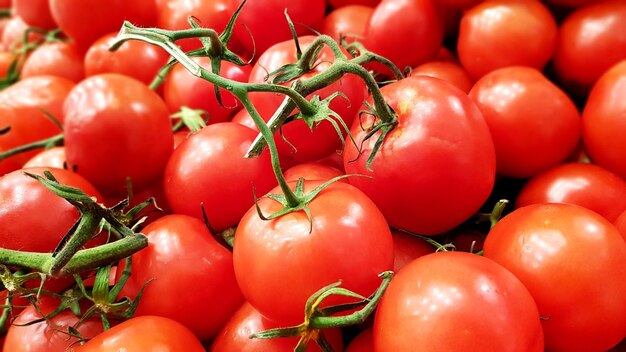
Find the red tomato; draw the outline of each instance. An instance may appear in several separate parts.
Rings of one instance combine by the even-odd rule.
[[[167,105],[171,112],[178,112],[182,106],[193,109],[201,109],[207,111],[209,115],[209,123],[215,123],[228,121],[241,107],[239,101],[229,92],[225,89],[220,89],[222,104],[219,103],[215,94],[214,85],[206,80],[195,76],[190,73],[181,64],[176,64],[166,79],[164,86],[164,98]],[[226,61],[222,61],[220,69],[220,76],[239,82],[247,82],[251,70],[251,66],[247,66],[241,67]],[[212,72],[209,57],[193,58],[199,65]]]
[[[30,168],[11,172],[0,178],[0,247],[9,249],[22,250],[32,252],[52,252],[66,233],[79,218],[79,214],[75,207],[62,198],[54,194],[38,181],[22,173],[26,172],[42,175],[45,170],[51,171],[59,183],[82,189],[86,193],[99,199],[103,199],[98,192],[89,182],[79,175],[68,170],[51,168]],[[49,216],[33,216],[33,214],[49,214]]]
[[[61,146],[44,150],[38,153],[26,162],[23,167],[25,168],[32,167],[52,167],[62,169],[65,167],[66,162],[65,151],[65,147]]]
[[[435,252],[436,248],[432,245],[424,240],[406,233],[399,231],[392,231],[394,246],[394,266],[393,271],[397,272],[402,268],[414,260],[422,256]]]
[[[304,163],[292,166],[284,172],[284,176],[287,181],[296,181],[300,178],[304,178],[306,180],[319,180],[326,181],[344,175],[342,171],[327,164],[320,162],[312,162],[308,163]],[[348,182],[344,179],[337,182]]]
[[[391,351],[395,352],[412,351],[419,345],[419,351],[502,351],[539,352],[544,351],[544,340],[536,304],[529,292],[515,276],[493,261],[476,255],[462,252],[441,252],[424,256],[410,263],[396,274],[379,304],[374,324],[374,349],[378,352]]]
[[[595,84],[588,98],[583,111],[582,126],[582,136],[586,152],[593,162],[615,173],[621,177],[626,179],[626,140],[623,135],[626,131],[626,121],[623,117],[626,110],[626,100],[621,98],[626,92],[626,59],[607,71]]]
[[[440,5],[438,6],[442,6],[453,9],[466,9],[476,5],[482,1],[480,0],[434,0],[434,3]]]
[[[209,340],[217,333],[244,301],[234,276],[232,254],[217,242],[201,220],[185,215],[166,215],[150,224],[142,230],[149,240],[148,247],[132,256],[132,274],[121,295],[134,297],[145,283],[154,278],[146,287],[136,313],[137,316],[156,315],[172,319],[186,326],[201,340]],[[118,277],[124,267],[118,266]]]
[[[594,0],[546,0],[546,2],[552,4],[560,6],[573,7],[578,7],[583,6],[588,4],[592,4],[596,1]]]
[[[46,75],[59,76],[75,82],[81,81],[85,75],[83,65],[83,57],[84,53],[74,44],[70,42],[54,42],[56,43],[43,44],[32,52],[24,62],[21,72],[21,78],[25,78]]]
[[[38,108],[40,115],[45,116],[39,109],[43,109],[49,113],[60,122],[64,122],[63,104],[68,95],[75,85],[75,83],[64,78],[56,76],[40,76],[23,79],[7,88],[0,93],[0,104],[5,104],[11,108],[20,107]]]
[[[328,5],[329,6],[335,9],[347,6],[356,5],[362,5],[372,7],[374,7],[379,4],[381,0],[328,0],[326,1]]]
[[[623,34],[626,30],[626,2],[618,0],[593,3],[575,10],[563,22],[560,27],[557,47],[554,58],[554,67],[559,78],[563,83],[579,93],[587,93],[597,79],[607,70],[621,60],[626,59],[626,38]]]
[[[356,336],[350,343],[346,348],[345,352],[374,352],[373,332],[373,328],[368,328]]]
[[[379,274],[393,267],[393,243],[388,226],[383,216],[370,199],[356,188],[348,184],[335,182],[323,190],[308,205],[313,220],[311,225],[304,211],[298,211],[270,220],[262,220],[253,206],[243,217],[236,230],[233,256],[236,277],[244,296],[262,315],[283,325],[300,324],[303,320],[303,314],[306,301],[315,291],[343,279],[343,287],[364,296],[370,295],[380,283]],[[281,204],[265,196],[257,202],[263,214],[270,215],[281,209]],[[323,181],[304,181],[304,192],[310,192]],[[325,301],[326,305],[344,303],[350,300],[344,297]],[[278,187],[271,193],[279,193]],[[290,182],[292,189],[296,183]]]
[[[619,230],[623,238],[626,240],[626,210],[620,214],[614,222],[615,227]]]
[[[339,42],[341,38],[345,38],[348,43],[355,41],[359,41],[363,40],[369,20],[374,10],[373,7],[361,5],[349,5],[347,6],[339,7],[328,14],[324,19],[322,27],[322,33],[330,36]]]
[[[433,58],[441,46],[443,37],[443,27],[437,11],[431,0],[382,0],[371,15],[365,34],[365,38],[362,42],[367,49],[391,60],[402,70],[407,66],[414,67]]]
[[[250,339],[251,334],[275,328],[282,327],[262,316],[253,306],[247,302],[235,313],[214,340],[209,351],[212,352],[231,352],[235,351],[256,352],[292,352],[299,340],[296,338]],[[334,351],[339,352],[343,350],[343,345],[341,333],[339,329],[329,329],[322,332],[330,343]],[[311,341],[306,350],[310,352],[321,350],[315,342]]]
[[[12,324],[7,333],[3,349],[4,351],[19,352],[64,352],[79,342],[78,338],[68,335],[68,328],[73,327],[79,322],[80,317],[75,315],[69,310],[65,310],[51,318],[34,324],[29,325],[27,324],[42,318],[42,314],[47,315],[53,312],[59,304],[56,300],[43,296],[41,300],[37,302],[37,309],[31,305],[24,310]],[[77,331],[86,339],[91,338],[102,332],[103,329],[101,320],[96,319],[88,319],[76,327]]]
[[[17,16],[12,16],[4,26],[2,33],[2,38],[1,42],[5,49],[9,50],[13,50],[21,47],[25,30],[28,28],[28,25],[23,21],[21,17]],[[28,41],[31,42],[42,39],[42,35],[32,32],[28,35]]]
[[[155,316],[141,316],[127,320],[96,336],[84,345],[70,349],[71,352],[110,352],[114,351],[135,352],[179,351],[192,352],[205,352],[205,350],[196,336],[188,329],[181,324],[173,320],[167,318]]]
[[[164,187],[165,193],[174,213],[190,215],[202,219],[202,206],[203,206],[211,226],[215,231],[222,231],[237,224],[245,212],[254,204],[253,184],[258,195],[263,195],[276,184],[268,153],[264,153],[256,158],[243,158],[256,135],[254,131],[237,123],[225,122],[207,126],[189,137],[173,153],[167,165],[164,178]]]
[[[299,36],[312,33],[309,28],[318,25],[323,20],[326,6],[325,0],[248,0],[239,15],[235,32],[235,36],[249,53],[256,52],[257,56],[265,51],[274,44],[292,39],[292,35],[285,17],[284,12],[286,11],[294,24],[295,30]],[[242,0],[234,0],[238,7]]]
[[[412,70],[411,75],[412,76],[420,75],[433,77],[442,79],[452,84],[466,93],[469,93],[474,83],[465,70],[458,63],[443,61],[431,61],[420,65]]]
[[[551,169],[532,178],[521,190],[516,200],[516,208],[532,204],[549,203],[565,203],[578,205],[594,211],[603,216],[612,223],[626,208],[626,181],[611,172],[593,164],[577,163],[567,163]]]
[[[565,93],[534,68],[519,66],[513,66],[492,71],[479,80],[470,91],[470,97],[476,102],[488,125],[496,148],[497,172],[502,175],[519,178],[530,177],[557,165],[567,158],[577,146],[580,138],[580,115],[575,105]]]
[[[547,63],[554,53],[557,39],[557,25],[549,10],[539,1],[511,0],[495,0],[483,2],[465,12],[461,20],[457,47],[459,59],[471,78],[478,79],[489,72],[502,67],[518,65],[528,66],[540,69]]]
[[[157,74],[162,66],[168,62],[169,56],[165,51],[158,47],[138,40],[130,40],[125,42],[115,51],[110,51],[109,49],[115,41],[118,32],[107,34],[95,41],[89,48],[84,58],[85,75],[88,77],[104,73],[118,73],[132,77],[146,84],[150,84]]]
[[[626,244],[619,232],[610,222],[596,213],[576,205],[564,204],[543,204],[528,206],[518,209],[501,219],[488,235],[484,245],[484,256],[501,264],[518,277],[530,291],[538,306],[545,337],[546,351],[606,351],[621,341],[626,335],[626,301],[617,297],[626,297],[626,272],[623,267],[626,256]],[[612,279],[598,283],[598,279],[604,277]]]
[[[84,176],[106,195],[112,196],[127,194],[126,186],[129,178],[135,191],[139,191],[151,182],[159,178],[173,149],[173,135],[168,111],[165,104],[158,95],[144,84],[132,78],[117,74],[102,74],[85,79],[74,88],[65,101],[65,141],[67,162],[72,167],[76,167],[78,173]]]
[[[6,78],[12,65],[16,58],[16,56],[14,53],[7,51],[0,51],[0,77],[4,78],[5,76]],[[2,43],[0,41],[0,48],[0,49],[4,50],[6,49],[1,48],[2,47]],[[18,66],[18,72],[21,68],[21,66]]]
[[[491,191],[495,177],[495,153],[489,130],[479,110],[469,97],[459,89],[439,79],[423,76],[413,76],[385,86],[382,91],[386,101],[397,114],[398,123],[385,139],[371,166],[372,171],[367,171],[366,164],[376,141],[377,135],[363,143],[360,155],[352,143],[347,143],[344,152],[344,166],[347,174],[363,174],[373,178],[357,177],[348,180],[368,195],[382,211],[391,226],[424,235],[438,234],[449,230],[463,222],[478,210]],[[351,130],[357,145],[361,145],[366,132],[363,127],[371,126],[375,120],[369,115],[363,115],[362,124],[355,120]]]
[[[13,10],[15,14],[23,19],[29,26],[50,30],[55,29],[57,26],[50,11],[49,0],[12,0]]]

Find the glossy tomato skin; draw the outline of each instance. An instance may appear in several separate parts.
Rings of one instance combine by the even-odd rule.
[[[23,168],[36,167],[52,167],[62,169],[65,167],[66,163],[65,151],[65,147],[60,146],[44,150],[38,153],[24,164]]]
[[[621,177],[626,179],[626,160],[624,152],[626,148],[626,141],[623,137],[626,130],[626,121],[623,117],[626,110],[626,101],[621,98],[626,91],[626,59],[609,69],[595,84],[586,102],[582,116],[582,136],[585,149],[591,160],[595,163],[615,173]]]
[[[276,185],[268,153],[263,153],[257,158],[247,158],[243,157],[256,136],[256,132],[244,126],[231,122],[225,122],[210,125],[193,134],[176,149],[168,162],[164,177],[164,191],[174,213],[190,215],[203,220],[202,204],[210,225],[216,231],[222,231],[237,224],[245,212],[254,204],[253,184],[258,195],[262,195]]]
[[[528,183],[524,185],[516,199],[515,207],[519,208],[530,204],[551,203],[566,203],[578,205],[594,211],[603,216],[612,223],[626,208],[626,181],[615,174],[596,165],[583,163],[567,163],[555,167],[530,179]]]
[[[138,191],[160,177],[173,148],[173,135],[168,110],[161,98],[144,84],[132,78],[117,74],[102,74],[85,79],[72,90],[64,103],[66,156],[69,166],[77,168],[77,172],[89,180],[104,193],[110,196],[127,194],[126,186],[129,177],[134,191]]]
[[[284,171],[284,176],[287,181],[298,181],[298,179],[303,178],[306,180],[319,180],[326,181],[345,175],[342,171],[327,164],[320,162],[312,162],[308,163],[304,163],[295,165]],[[338,181],[339,182],[348,182],[346,178]]]
[[[330,36],[338,42],[343,38],[349,43],[355,40],[362,40],[364,37],[368,22],[374,10],[373,7],[361,5],[348,5],[336,9],[329,13],[324,19],[322,27],[322,33]]]
[[[237,351],[254,352],[264,352],[268,351],[277,352],[292,352],[299,340],[296,338],[250,339],[251,334],[275,328],[282,327],[275,323],[264,317],[251,305],[246,301],[233,315],[229,321],[217,336],[211,345],[210,352],[233,352]],[[343,350],[343,345],[341,333],[340,329],[325,329],[323,333],[335,351],[339,352]],[[317,351],[322,351],[315,342],[311,341],[306,350],[310,352]]]
[[[42,45],[32,52],[24,62],[21,72],[21,78],[48,75],[62,77],[77,83],[82,80],[85,76],[83,65],[83,60],[84,52],[71,42],[57,42]]]
[[[351,178],[350,182],[366,193],[382,211],[391,226],[424,235],[431,235],[444,232],[460,224],[478,210],[491,191],[495,177],[495,154],[492,140],[482,114],[468,96],[456,87],[439,79],[416,75],[388,85],[381,89],[387,102],[397,114],[398,123],[385,139],[371,166],[372,171],[367,171],[366,162],[370,155],[377,136],[363,143],[360,155],[352,143],[347,143],[344,152],[344,166],[347,174],[362,174],[372,176]],[[363,116],[361,124],[356,120],[350,130],[359,146],[366,133],[361,126],[369,126],[375,121],[369,116]]]
[[[462,66],[454,62],[440,61],[430,61],[414,68],[411,72],[411,76],[420,75],[433,77],[442,79],[452,84],[466,93],[469,93],[474,83]]]
[[[164,50],[156,46],[137,40],[129,40],[125,42],[115,51],[109,51],[117,36],[117,32],[113,32],[105,35],[96,40],[89,48],[84,57],[84,64],[85,76],[90,77],[98,74],[109,73],[117,73],[126,75],[134,78],[146,84],[150,84],[157,74],[161,67],[167,63],[169,56]]]
[[[107,352],[114,351],[137,352],[175,352],[179,351],[192,352],[206,352],[198,338],[194,336],[192,332],[181,324],[173,320],[167,318],[156,316],[139,316],[125,321],[98,335],[82,346],[75,347],[69,350],[75,352]]]
[[[12,4],[13,12],[24,20],[29,26],[49,30],[55,29],[57,26],[50,11],[49,0],[12,0]]]
[[[618,297],[626,297],[626,273],[623,269],[626,256],[626,243],[616,228],[599,214],[581,207],[569,204],[535,204],[518,209],[501,219],[488,235],[484,245],[484,256],[498,262],[518,277],[528,289],[537,303],[545,336],[546,349],[554,351],[606,351],[621,341],[626,335],[626,301]],[[611,277],[598,285],[598,279],[603,277]]]
[[[623,34],[626,30],[626,3],[619,0],[612,1],[590,2],[588,6],[581,7],[572,12],[563,22],[559,29],[559,38],[554,58],[554,68],[561,82],[576,93],[586,94],[600,76],[613,65],[626,58],[626,38]]]
[[[216,334],[243,302],[243,298],[235,280],[232,253],[217,242],[201,220],[185,215],[166,215],[145,227],[142,231],[148,238],[148,247],[132,256],[132,273],[129,281],[122,291],[122,295],[134,297],[145,283],[154,278],[146,287],[135,316],[154,315],[166,317],[177,321],[187,327],[201,340],[209,340]]]
[[[79,216],[77,209],[63,199],[57,196],[36,180],[24,174],[26,172],[42,175],[45,170],[50,171],[60,183],[79,188],[89,195],[102,199],[98,191],[85,179],[79,175],[68,170],[51,168],[29,168],[13,171],[0,178],[0,247],[4,248],[34,252],[52,252],[66,233],[72,226]],[[52,216],[41,216],[41,214],[49,214]]]
[[[492,70],[508,66],[521,65],[542,69],[552,56],[556,45],[558,28],[555,20],[548,9],[540,1],[508,0],[494,0],[483,2],[465,12],[461,20],[457,48],[460,61],[470,76],[476,80]]]
[[[530,177],[557,165],[567,158],[574,150],[579,142],[581,131],[580,113],[570,98],[557,86],[550,81],[539,71],[533,68],[521,66],[513,66],[495,70],[482,77],[474,86],[469,94],[481,111],[488,125],[496,148],[497,172],[501,175],[518,178]]]
[[[391,351],[395,352],[412,351],[418,346],[420,351],[533,351],[540,352],[544,350],[543,336],[536,304],[528,291],[518,279],[504,268],[491,260],[472,254],[461,252],[439,252],[424,256],[410,263],[397,273],[380,302],[374,322],[374,350],[378,352]]]
[[[363,193],[349,184],[336,182],[325,189],[308,204],[313,221],[312,228],[304,211],[295,212],[267,221],[260,219],[254,206],[244,215],[236,231],[234,247],[234,261],[236,277],[244,296],[261,314],[281,324],[300,324],[303,320],[303,309],[308,298],[317,290],[343,279],[343,287],[365,296],[370,295],[380,283],[379,274],[393,267],[393,243],[387,223],[378,209]],[[257,202],[263,214],[270,215],[281,209],[281,204],[265,196]],[[322,181],[305,181],[304,189],[307,193],[324,182]],[[345,303],[346,298],[329,299],[326,305]],[[271,193],[278,193],[280,189],[274,189]],[[295,182],[290,182],[291,188],[295,186]]]

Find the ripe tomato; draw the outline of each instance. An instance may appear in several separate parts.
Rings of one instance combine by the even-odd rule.
[[[254,131],[244,126],[230,122],[209,125],[192,135],[175,149],[167,165],[164,176],[164,191],[174,213],[190,215],[199,219],[203,219],[202,210],[203,206],[210,225],[216,231],[222,231],[237,224],[243,214],[254,204],[253,185],[258,195],[264,194],[276,184],[268,153],[264,153],[255,158],[243,158],[256,135]]]
[[[22,44],[24,33],[28,26],[19,16],[12,16],[3,27],[1,42],[5,50],[13,50],[22,47]],[[31,42],[42,39],[42,35],[37,33],[31,32],[28,37],[28,41]]]
[[[530,177],[559,164],[571,154],[579,143],[581,123],[579,111],[569,97],[558,87],[551,82],[539,71],[533,68],[520,66],[513,66],[492,71],[476,82],[469,95],[476,102],[488,125],[496,148],[497,172],[502,175],[519,178]]]
[[[623,178],[626,178],[626,158],[624,153],[626,149],[626,141],[623,137],[626,130],[626,121],[623,117],[626,110],[626,100],[620,98],[626,93],[626,60],[619,63],[603,74],[594,86],[588,98],[582,114],[582,134],[585,150],[593,162],[615,173]]]
[[[249,335],[282,326],[264,317],[246,301],[232,316],[231,318],[214,340],[209,351],[212,352],[231,352],[235,351],[256,352],[292,352],[298,342],[298,338],[251,339]],[[334,351],[339,352],[343,350],[343,345],[341,333],[340,329],[328,329],[323,331],[324,335],[333,347]],[[311,341],[306,350],[310,352],[317,351],[322,351],[315,342]]]
[[[421,257],[410,263],[396,274],[379,304],[374,323],[374,350],[378,352],[394,351],[392,352],[415,351],[418,345],[420,351],[501,351],[539,352],[544,351],[544,340],[536,304],[529,292],[517,278],[497,263],[477,255],[461,252],[440,252]]]
[[[373,7],[361,5],[349,5],[347,6],[339,7],[328,14],[324,19],[322,27],[322,33],[330,36],[339,42],[342,37],[344,37],[348,43],[355,41],[359,41],[363,40],[369,20],[374,10]]]
[[[359,334],[350,342],[345,351],[346,352],[374,352],[373,332],[373,328],[368,328]]]
[[[326,181],[344,175],[342,171],[327,164],[320,162],[312,162],[308,163],[304,163],[295,165],[284,171],[284,176],[287,181],[296,181],[300,178],[304,178],[306,180],[319,180]],[[337,182],[348,182],[344,179]]]
[[[465,12],[461,20],[457,46],[459,58],[463,66],[471,77],[476,80],[492,70],[508,66],[521,65],[542,69],[552,56],[556,45],[558,31],[556,22],[549,10],[540,1],[527,1],[493,0],[483,2]]]
[[[25,78],[37,76],[48,75],[62,77],[75,82],[81,81],[85,76],[83,64],[83,57],[84,53],[74,44],[70,42],[54,42],[56,43],[43,44],[32,52],[24,62],[21,72],[21,78]]]
[[[303,314],[306,301],[315,291],[343,279],[343,287],[364,296],[371,294],[380,283],[379,274],[393,267],[393,243],[388,226],[383,216],[370,199],[355,187],[345,183],[335,182],[323,190],[308,205],[312,219],[312,225],[304,211],[293,212],[271,220],[261,220],[254,206],[244,215],[236,231],[233,256],[236,277],[244,296],[262,315],[283,325],[300,324],[303,320]],[[257,202],[263,214],[270,215],[283,208],[280,204],[267,196]],[[324,181],[304,181],[304,191],[308,193]],[[328,300],[326,305],[344,303],[350,300],[344,297]],[[278,187],[271,193],[279,193]],[[290,182],[292,189],[296,183]]]
[[[457,63],[446,61],[430,61],[414,68],[411,73],[411,76],[421,75],[424,76],[428,76],[442,79],[452,84],[466,93],[469,93],[474,83],[465,70]]]
[[[400,231],[392,231],[394,246],[394,264],[393,271],[397,272],[402,268],[414,260],[422,256],[435,252],[436,248],[432,245],[422,239]]]
[[[626,301],[620,297],[626,297],[626,272],[623,267],[626,256],[626,244],[619,232],[610,222],[595,212],[571,204],[536,204],[517,209],[499,221],[489,234],[484,244],[484,256],[501,264],[518,277],[530,291],[538,306],[545,337],[546,350],[555,351],[606,351],[621,341],[626,335]],[[598,278],[611,278],[598,285]]]
[[[0,247],[4,248],[34,252],[52,252],[63,237],[76,221],[79,215],[75,207],[63,199],[54,194],[38,181],[24,174],[26,172],[42,175],[45,170],[50,170],[60,183],[79,188],[89,195],[102,199],[99,193],[89,182],[79,175],[68,170],[51,168],[31,168],[14,171],[5,175],[0,178]],[[36,214],[49,214],[49,216],[37,216]]]
[[[104,35],[94,42],[89,48],[84,58],[85,75],[88,77],[105,73],[117,73],[132,77],[146,84],[150,84],[157,74],[161,67],[167,63],[169,56],[165,51],[160,48],[148,43],[136,40],[130,40],[125,42],[115,51],[109,50],[116,38],[117,32]]]
[[[626,30],[626,2],[618,0],[593,3],[575,10],[563,22],[559,30],[559,37],[554,58],[554,67],[559,78],[564,84],[570,87],[577,93],[587,93],[597,79],[607,70],[621,60],[626,59],[626,38],[623,34]]]
[[[327,0],[326,2],[331,8],[335,9],[348,6],[355,5],[362,5],[372,7],[374,7],[379,4],[381,0]]]
[[[386,101],[397,114],[398,123],[386,137],[371,166],[372,171],[367,171],[366,164],[379,134],[362,143],[366,132],[363,127],[370,127],[375,121],[370,115],[363,116],[362,123],[355,121],[351,129],[357,145],[362,145],[361,155],[352,143],[347,143],[343,154],[346,174],[368,174],[371,178],[359,177],[351,178],[350,182],[365,192],[381,210],[392,227],[424,235],[438,234],[457,226],[476,212],[487,198],[493,186],[495,177],[495,153],[489,130],[479,110],[469,97],[459,89],[439,79],[423,76],[413,76],[385,86],[382,91]]]
[[[57,26],[50,11],[49,0],[12,0],[13,10],[15,14],[24,20],[29,26],[39,28],[50,30],[55,29]]]
[[[155,316],[140,316],[125,321],[98,335],[82,346],[72,347],[69,352],[109,352],[113,351],[136,352],[178,351],[193,352],[206,352],[197,337],[188,329],[181,324],[173,320],[167,318]]]
[[[65,147],[61,146],[59,147],[55,147],[48,149],[46,149],[38,153],[26,162],[23,167],[25,168],[32,167],[52,167],[62,169],[64,168],[66,162],[65,151]]]
[[[626,208],[626,181],[615,174],[596,165],[581,163],[568,163],[560,165],[534,177],[522,188],[516,200],[516,209],[530,204],[551,203],[565,203],[578,205],[594,211],[603,216],[612,223]]]
[[[169,115],[165,104],[158,95],[143,83],[129,77],[117,74],[102,74],[85,79],[74,88],[68,96],[64,104],[65,120],[65,137],[66,155],[69,166],[77,168],[77,172],[89,180],[107,196],[125,195],[128,178],[132,183],[133,190],[139,191],[151,182],[160,177],[173,148],[173,136]]]
[[[622,235],[622,236],[626,241],[626,209],[625,211],[621,213],[613,223],[618,230],[619,230]]]
[[[135,316],[154,315],[166,317],[181,323],[189,329],[201,340],[209,340],[216,334],[244,301],[234,276],[232,254],[214,239],[201,220],[185,215],[166,215],[145,227],[142,231],[148,238],[148,247],[132,256],[132,274],[121,295],[134,297],[145,283],[153,279],[146,287]],[[123,267],[119,265],[118,277]]]

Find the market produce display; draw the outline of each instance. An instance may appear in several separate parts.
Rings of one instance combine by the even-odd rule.
[[[626,351],[626,5],[619,0],[0,0],[0,298],[0,352],[324,351],[377,352]]]

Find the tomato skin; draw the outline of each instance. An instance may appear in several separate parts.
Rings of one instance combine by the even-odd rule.
[[[465,12],[461,20],[457,48],[460,61],[470,76],[476,80],[489,72],[502,67],[519,65],[533,67],[540,70],[551,58],[555,49],[557,38],[557,25],[549,10],[540,1],[526,1],[494,0],[483,2]]]
[[[434,246],[422,239],[400,231],[392,230],[392,233],[394,245],[394,264],[393,271],[397,272],[412,261],[422,256],[429,254],[434,253],[436,248]]]
[[[233,352],[237,351],[254,352],[264,352],[268,351],[277,352],[292,352],[298,342],[298,338],[251,339],[249,336],[254,333],[281,327],[280,325],[275,323],[264,317],[246,301],[234,314],[214,340],[209,351],[212,352]],[[340,329],[327,329],[322,332],[333,347],[333,350],[339,352],[343,350],[343,344]],[[315,342],[311,341],[306,350],[311,352],[316,351],[321,351]]]
[[[626,208],[626,181],[613,173],[596,165],[581,163],[568,163],[560,165],[534,177],[522,188],[516,200],[515,208],[519,208],[530,204],[549,203],[566,203],[578,205],[594,211],[603,216],[612,223]]]
[[[74,82],[80,82],[85,76],[83,65],[83,57],[84,53],[72,43],[68,42],[57,42],[42,45],[33,51],[24,62],[21,72],[21,78],[48,75],[63,77]]]
[[[421,257],[405,266],[393,279],[379,304],[373,327],[374,341],[374,350],[378,352],[392,351],[397,352],[414,351],[417,343],[420,351],[544,351],[543,336],[536,304],[529,292],[515,276],[493,261],[476,255],[462,252],[439,252]]]
[[[530,177],[559,164],[571,154],[579,143],[581,124],[579,111],[570,98],[558,87],[551,82],[540,72],[533,68],[520,66],[514,66],[495,70],[485,75],[475,84],[469,94],[481,110],[490,130],[496,148],[497,172],[501,175],[519,178]]]
[[[623,154],[626,149],[626,141],[623,137],[626,130],[626,121],[623,117],[626,110],[626,101],[620,97],[626,93],[626,59],[611,68],[596,82],[586,102],[582,116],[582,136],[586,152],[593,162],[615,173],[621,177],[626,179],[626,159]]]
[[[345,351],[346,352],[374,352],[373,333],[373,328],[368,328],[359,334],[350,342]]]
[[[613,223],[618,230],[619,230],[623,237],[625,241],[626,239],[626,210],[620,214],[615,220]]]
[[[284,172],[284,176],[287,181],[296,181],[300,178],[304,178],[306,180],[319,180],[326,181],[346,174],[340,170],[327,164],[320,162],[313,162],[309,163],[304,163],[292,166]],[[346,178],[338,181],[339,182],[347,182]]]
[[[312,228],[304,211],[295,212],[267,221],[260,219],[254,206],[244,215],[236,231],[233,256],[237,280],[246,299],[264,316],[281,324],[300,324],[303,320],[303,310],[308,297],[318,290],[339,280],[343,280],[342,287],[366,296],[372,293],[380,283],[379,274],[393,267],[393,243],[387,223],[378,209],[363,193],[350,184],[335,182],[321,192],[308,205],[313,219]],[[257,202],[264,215],[270,215],[281,209],[281,204],[265,196]],[[322,181],[305,181],[304,189],[307,193],[324,182]],[[345,303],[347,298],[337,298],[328,300],[327,305]],[[290,182],[292,189],[296,183]],[[271,193],[280,192],[278,188]]]
[[[365,6],[374,7],[378,5],[381,1],[382,0],[327,0],[327,5],[334,9],[354,5],[361,5]]]
[[[105,194],[111,196],[126,194],[127,177],[131,179],[133,190],[139,191],[160,176],[173,149],[173,135],[168,111],[165,104],[158,95],[144,84],[132,78],[117,74],[102,74],[85,79],[74,88],[68,96],[64,104],[65,120],[65,141],[67,162]]]
[[[411,76],[420,75],[428,76],[442,79],[452,84],[466,93],[469,93],[474,83],[465,70],[458,64],[453,62],[439,61],[430,61],[414,68],[411,73]]]
[[[143,284],[154,278],[146,287],[135,316],[154,315],[166,317],[177,321],[186,326],[201,340],[209,340],[217,333],[244,301],[234,276],[232,254],[217,242],[201,220],[185,215],[166,215],[146,226],[142,231],[148,238],[148,247],[132,256],[132,274],[129,281],[122,291],[122,296],[135,296]],[[121,274],[122,266],[118,266],[118,274]]]
[[[231,122],[224,122],[210,125],[190,136],[175,150],[167,164],[164,176],[164,191],[174,213],[190,215],[199,219],[203,218],[201,204],[203,205],[211,227],[216,231],[222,231],[237,224],[245,212],[254,204],[253,184],[259,197],[277,184],[270,163],[269,153],[265,152],[255,158],[243,158],[256,135],[254,131],[244,126]]]
[[[366,163],[372,151],[377,135],[363,143],[361,156],[351,142],[347,143],[343,154],[346,174],[367,174],[373,178],[356,177],[348,180],[367,194],[379,207],[392,227],[423,235],[431,235],[444,232],[460,224],[478,210],[491,191],[495,178],[495,152],[487,126],[479,110],[467,95],[457,88],[439,79],[423,76],[413,76],[388,85],[382,88],[382,93],[388,103],[397,114],[398,124],[387,136],[371,165],[372,172],[367,170]],[[356,120],[350,129],[359,146],[366,133]],[[370,126],[373,122],[372,116],[362,116],[363,126]]]
[[[61,146],[44,150],[38,153],[33,157],[26,162],[23,166],[24,168],[35,167],[52,167],[62,169],[64,168],[66,162],[65,151],[65,147]]]
[[[94,42],[89,48],[84,57],[84,70],[87,77],[105,73],[118,73],[132,77],[146,84],[150,84],[157,74],[161,67],[167,63],[169,56],[165,51],[160,48],[142,41],[134,40],[129,40],[125,42],[115,51],[109,51],[117,36],[117,32],[104,35]]]
[[[579,8],[574,11],[564,20],[559,29],[559,38],[554,58],[554,68],[561,82],[577,93],[586,94],[598,78],[612,66],[626,58],[626,38],[623,34],[626,30],[626,3],[618,0],[593,3]]]
[[[487,236],[484,246],[484,256],[498,262],[518,277],[530,291],[538,306],[545,337],[546,349],[553,351],[606,351],[621,341],[626,335],[626,301],[615,297],[626,297],[626,271],[622,270],[626,254],[626,244],[619,232],[611,223],[597,213],[575,205],[567,204],[536,204],[520,208],[501,219]],[[611,277],[600,285],[597,280],[602,277]]]
[[[1,42],[5,50],[12,50],[17,49],[22,47],[22,42],[25,30],[28,28],[28,25],[24,22],[22,18],[18,16],[12,16],[3,27],[2,34]],[[37,33],[31,32],[28,37],[28,41],[31,42],[42,39],[42,35]]]
[[[57,27],[50,10],[49,0],[12,0],[12,6],[14,13],[20,17],[30,26],[49,30],[54,29]]]
[[[88,194],[102,200],[102,198],[98,191],[85,179],[79,175],[68,170],[51,168],[29,168],[13,171],[0,178],[0,247],[4,248],[34,252],[52,252],[66,233],[80,216],[76,208],[63,199],[55,195],[36,180],[22,173],[26,172],[42,175],[45,170],[51,171],[60,183],[79,188]],[[54,214],[48,217],[38,216],[32,214]]]
[[[192,332],[181,324],[173,320],[167,318],[156,316],[139,316],[125,321],[98,335],[82,346],[76,347],[69,350],[73,352],[109,352],[113,351],[136,352],[173,352],[177,351],[194,352],[206,352],[198,338],[194,336]]]
[[[361,5],[348,5],[336,9],[329,13],[324,19],[322,27],[322,33],[330,36],[337,41],[340,42],[341,37],[344,37],[348,43],[358,40],[362,40],[365,35],[366,28],[374,9],[373,7]]]

